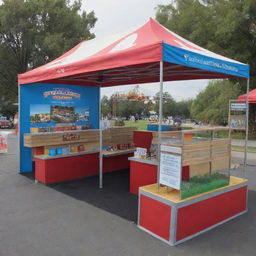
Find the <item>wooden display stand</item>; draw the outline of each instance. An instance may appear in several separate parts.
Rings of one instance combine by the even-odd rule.
[[[38,181],[46,184],[76,179],[99,174],[99,130],[86,130],[80,131],[69,131],[24,134],[24,145],[32,148],[33,159],[35,162],[35,179]],[[103,145],[108,145],[115,146],[116,150],[112,151],[103,151],[103,173],[129,168],[129,164],[128,157],[132,156],[135,148],[121,149],[122,145],[126,145],[132,146],[133,142],[133,132],[137,127],[112,127],[109,129],[103,131]],[[70,150],[68,154],[63,154],[50,156],[48,151],[52,148],[60,148],[62,147],[69,147]]]
[[[231,152],[230,139],[217,138],[213,136],[216,129],[199,129],[195,130],[179,132],[163,132],[162,137],[160,151],[160,183],[165,185],[155,184],[139,187],[138,227],[170,245],[176,245],[194,237],[247,211],[247,180],[230,176],[229,178],[229,172]],[[131,162],[131,176],[133,172],[138,173],[145,168],[144,175],[147,175],[146,170],[146,166],[138,168],[134,167],[134,162],[138,167],[138,164],[150,164],[147,159],[136,160],[135,158],[130,158]],[[157,137],[153,134],[152,143],[157,143]],[[155,171],[159,163],[155,162]],[[221,170],[221,174],[214,173]],[[152,168],[148,168],[150,174]],[[141,185],[145,181],[140,181]]]
[[[161,187],[158,192],[157,184],[150,185],[139,188],[138,227],[148,233],[172,246],[183,242],[201,234],[238,216],[246,212],[247,210],[247,180],[230,176],[230,185],[183,200],[179,200],[179,192],[176,190],[171,190],[167,191],[166,187]]]
[[[195,129],[190,131],[162,132],[162,137],[164,141],[170,140],[175,143],[168,143],[168,145],[178,149],[182,154],[182,180],[188,180],[190,177],[216,171],[220,169],[224,169],[229,168],[231,153],[230,139],[227,138],[207,141],[193,141],[193,133],[199,132],[224,130],[222,128],[218,129],[214,128],[213,129],[209,128],[205,129],[201,128],[202,129]],[[130,159],[130,192],[134,194],[138,194],[139,187],[155,183],[157,182],[157,171],[158,161],[154,160],[131,157]],[[156,132],[134,131],[134,142],[135,146],[142,147],[149,149],[151,144],[158,144],[158,136]]]

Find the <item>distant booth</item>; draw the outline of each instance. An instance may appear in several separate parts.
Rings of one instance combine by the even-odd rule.
[[[249,108],[249,117],[248,122],[249,136],[256,136],[256,88],[248,93],[248,99],[247,97],[247,93],[242,95],[238,96],[237,100],[238,102],[242,102],[246,103],[247,99],[248,100]]]
[[[138,227],[170,245],[180,243],[212,228],[247,211],[247,180],[230,176],[230,138],[221,139],[218,135],[219,130],[161,131],[163,117],[162,113],[163,103],[163,81],[170,81],[200,79],[249,78],[249,66],[216,54],[197,46],[165,28],[151,18],[146,24],[121,39],[109,44],[100,38],[82,42],[60,57],[43,66],[19,75],[19,109],[20,173],[35,171],[35,181],[47,184],[95,175],[99,175],[99,188],[103,187],[103,173],[130,168],[130,192],[138,195]],[[101,88],[113,86],[150,82],[159,82],[160,86],[158,131],[138,131],[133,127],[105,127],[101,121]]]

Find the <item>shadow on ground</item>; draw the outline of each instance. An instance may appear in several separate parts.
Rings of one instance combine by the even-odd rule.
[[[138,197],[134,195],[129,192],[129,170],[122,170],[120,171],[104,174],[104,188],[99,190],[99,180],[98,176],[89,177],[82,179],[64,182],[48,185],[51,188],[72,197],[90,204],[114,214],[133,222],[137,222]]]

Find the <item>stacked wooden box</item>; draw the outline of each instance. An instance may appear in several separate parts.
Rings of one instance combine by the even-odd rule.
[[[133,133],[136,129],[137,131],[137,127],[129,126],[115,126],[103,131],[103,145],[116,146],[119,144],[133,144]]]
[[[182,139],[181,135],[182,136],[181,132],[177,131],[165,131],[161,132],[161,140],[162,142],[166,141],[171,140],[173,142],[178,141],[178,143],[181,143],[181,137]],[[152,144],[158,144],[158,132],[152,132]],[[160,143],[162,144],[164,143]]]
[[[99,130],[85,130],[83,131],[56,132],[36,133],[29,133],[24,135],[24,146],[34,148],[40,147],[44,147],[44,154],[48,154],[48,150],[51,148],[70,146],[70,152],[74,153],[79,152],[79,147],[83,151],[99,151]],[[132,146],[133,142],[133,133],[138,127],[131,127],[127,126],[119,127],[117,126],[103,131],[103,145],[106,145],[115,147],[123,144]]]
[[[87,130],[83,131],[75,131],[63,132],[41,133],[33,133],[25,134],[24,137],[24,146],[29,147],[38,147],[45,146],[60,145],[67,144],[82,143],[86,143],[94,145],[98,145],[99,141],[99,131],[97,130]],[[66,140],[66,135],[74,135],[74,139],[72,140]]]
[[[212,172],[229,168],[230,161],[231,155],[231,143],[230,139],[218,139],[210,141],[204,141],[192,142],[184,144],[176,145],[178,144],[167,144],[170,146],[181,148],[182,156],[182,166],[190,166],[190,177],[195,175],[207,173],[210,171]]]

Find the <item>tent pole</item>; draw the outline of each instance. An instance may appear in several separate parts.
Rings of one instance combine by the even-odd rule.
[[[102,130],[101,113],[101,85],[99,88],[99,187],[100,189],[103,188],[103,161],[102,144]]]
[[[163,115],[163,80],[163,61],[160,61],[160,84],[159,101],[159,117],[158,134],[158,168],[157,179],[158,191],[160,187],[160,153],[161,139],[162,133],[161,135],[161,130]]]
[[[248,140],[249,124],[249,88],[250,80],[248,77],[247,81],[247,85],[246,102],[246,134],[244,150],[244,157],[243,174],[244,179],[246,177],[246,173],[247,157],[247,148]]]
[[[19,172],[21,172],[21,147],[20,138],[21,124],[20,126],[21,122],[20,123],[21,119],[21,86],[22,85],[18,84],[18,124],[15,125],[18,125],[18,144],[19,160]],[[16,131],[16,126],[15,129]]]

